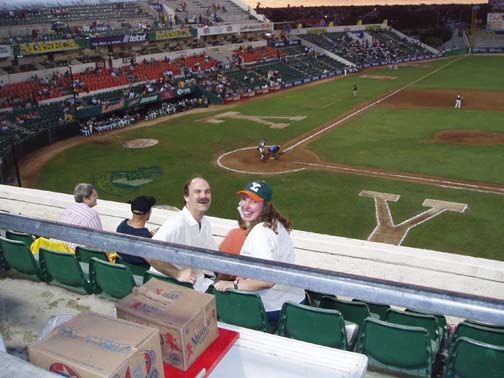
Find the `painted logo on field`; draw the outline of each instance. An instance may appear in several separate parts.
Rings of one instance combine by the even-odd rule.
[[[291,124],[284,122],[277,122],[281,120],[284,121],[300,121],[308,117],[305,116],[271,116],[249,115],[244,115],[238,112],[231,111],[228,112],[217,114],[204,119],[199,120],[202,122],[208,123],[217,124],[223,123],[225,119],[235,119],[246,120],[254,122],[268,126],[271,128],[285,128]]]
[[[153,181],[155,178],[163,175],[162,169],[158,166],[153,166],[151,167],[143,167],[131,170],[119,171],[113,171],[108,175],[98,176],[94,176],[92,182],[100,191],[112,194],[120,194],[122,189],[136,189]]]
[[[364,190],[359,193],[360,196],[374,199],[376,213],[377,225],[368,238],[369,241],[379,242],[397,245],[401,245],[410,229],[433,218],[438,216],[447,211],[463,213],[468,209],[468,205],[466,204],[440,200],[429,199],[425,199],[422,205],[429,209],[410,218],[396,225],[392,217],[388,202],[397,202],[401,196],[394,194]]]
[[[123,171],[115,171],[111,173],[111,181],[112,185],[128,189],[134,189],[146,184],[152,182],[154,178],[162,175],[162,171],[160,167],[154,166],[155,167],[139,168],[135,170]]]

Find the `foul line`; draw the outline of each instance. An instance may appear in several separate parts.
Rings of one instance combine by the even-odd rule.
[[[427,178],[411,175],[382,172],[370,170],[335,166],[326,164],[322,164],[302,162],[297,161],[296,164],[305,165],[323,168],[328,168],[337,171],[348,171],[357,174],[379,176],[396,178],[415,182],[437,184],[437,186],[445,187],[455,189],[462,189],[483,192],[487,192],[495,194],[504,194],[504,189],[473,184],[469,184],[460,182],[443,180],[444,179]]]
[[[448,66],[463,58],[461,57],[449,62],[435,70],[413,81],[383,97],[363,107],[328,126],[306,137],[300,141],[289,147],[284,150],[284,154],[285,153],[298,146],[312,139],[320,134],[325,132],[338,125],[345,122],[349,119],[361,113],[366,111],[398,93],[413,85],[438,72]]]

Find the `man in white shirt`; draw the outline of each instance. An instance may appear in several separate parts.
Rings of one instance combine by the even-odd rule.
[[[211,189],[209,183],[204,179],[200,177],[196,177],[185,183],[184,189],[184,197],[185,205],[182,211],[167,220],[154,235],[152,239],[157,240],[213,250],[217,250],[217,245],[212,235],[210,224],[205,215],[211,204]],[[157,260],[148,259],[152,271],[157,271],[175,278],[181,282],[188,282],[194,285],[196,290],[205,291],[212,281],[204,276],[213,275],[213,273],[208,273],[201,270],[175,266],[169,263]]]

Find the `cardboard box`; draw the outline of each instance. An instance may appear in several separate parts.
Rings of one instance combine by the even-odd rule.
[[[29,345],[28,350],[30,361],[37,366],[68,377],[91,378],[130,378],[134,377],[151,378],[164,377],[158,330],[154,328],[139,324],[122,320],[92,312],[83,312],[57,327],[41,340]]]
[[[164,362],[185,371],[218,336],[215,300],[214,296],[202,293],[177,285],[151,278],[144,286],[134,289],[133,293],[124,298],[116,305],[118,318],[125,319],[157,327],[161,334],[161,349]]]

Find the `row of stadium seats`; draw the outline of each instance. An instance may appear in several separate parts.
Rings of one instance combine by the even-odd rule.
[[[246,49],[245,51],[235,50],[232,52],[236,55],[242,58],[245,64],[250,63],[267,60],[276,59],[278,56],[276,50],[271,47],[267,46],[261,46],[263,47],[258,47],[251,49]]]
[[[342,300],[333,295],[326,295],[307,291],[308,306],[289,302],[283,305],[278,324],[269,324],[260,297],[257,293],[232,290],[223,293],[209,290],[216,298],[219,321],[266,332],[275,332],[279,335],[335,348],[353,350],[368,356],[370,366],[388,371],[420,377],[443,376],[447,378],[461,377],[472,378],[486,377],[495,378],[504,376],[504,327],[467,320],[460,322],[451,336],[444,315],[432,315],[409,310],[398,310],[386,305],[380,305],[354,300]],[[28,248],[34,239],[29,235],[6,231],[7,238],[0,238],[1,247],[0,262],[4,267],[33,278],[89,294],[96,293],[115,300],[125,297],[135,288],[153,277],[191,288],[190,284],[182,284],[166,276],[149,272],[143,267],[129,265],[120,260],[117,264],[109,262],[106,252],[79,247],[75,254],[41,249],[37,260]]]
[[[219,62],[202,54],[194,57],[179,58],[172,62],[156,62],[152,64],[148,62],[136,64],[133,69],[133,77],[129,77],[120,73],[117,78],[112,76],[110,71],[103,68],[99,74],[75,73],[73,79],[82,81],[82,85],[76,88],[78,92],[89,92],[126,85],[130,82],[161,79],[164,73],[171,71],[174,76],[179,76],[190,67],[193,72],[214,70]],[[290,57],[287,63],[281,64],[276,68],[282,76],[283,82],[290,82],[320,75],[326,71],[342,70],[344,66],[339,62],[328,57],[321,57],[324,59],[311,59],[300,54],[302,47],[293,48],[294,59],[286,49],[275,49],[268,46],[254,48],[247,48],[245,52],[234,51],[240,55],[249,63],[256,64],[252,69],[257,68],[257,62],[266,59],[271,59],[277,63],[279,56],[283,59]],[[0,91],[0,97],[15,96],[24,98],[38,95],[37,100],[60,97],[63,93],[72,93],[69,77],[60,80],[61,87],[52,87],[50,91],[43,95],[36,93],[40,86],[36,83],[26,82],[5,85]],[[379,55],[371,59],[366,57],[366,51],[353,50],[353,44],[362,47],[359,43],[355,43],[346,33],[326,33],[321,35],[308,35],[304,38],[311,39],[313,43],[337,35],[352,45],[347,49],[339,51],[345,58],[357,62],[361,65],[366,63],[387,60],[386,56]],[[120,71],[131,72],[130,66],[123,66]],[[391,36],[395,33],[388,32],[383,35]],[[391,56],[393,52],[389,51],[387,56]],[[263,70],[257,74],[268,73]]]
[[[154,19],[151,15],[147,13],[139,6],[133,2],[127,2],[123,3],[100,3],[85,5],[70,5],[62,7],[56,7],[40,8],[36,10],[26,10],[24,9],[2,12],[0,19],[0,26],[31,25],[38,24],[51,23],[57,21],[61,22],[99,20],[109,20],[119,18],[135,18],[144,17]]]
[[[368,356],[370,366],[423,377],[440,376],[444,368],[445,377],[480,377],[501,376],[504,371],[504,360],[499,360],[504,354],[504,327],[467,320],[460,322],[455,329],[449,327],[445,315],[427,314],[408,309],[400,310],[384,305],[365,302],[355,299],[351,301],[339,299],[332,295],[325,295],[320,293],[308,292],[311,304],[316,307],[335,311],[341,314],[345,320],[355,322],[360,328],[355,350]],[[474,361],[478,358],[489,363],[484,367]],[[471,352],[466,354],[465,349]]]
[[[300,37],[326,50],[336,54],[347,60],[352,62],[359,66],[379,64],[380,66],[384,62],[394,62],[400,59],[417,58],[417,57],[432,54],[420,45],[410,43],[409,41],[388,30],[377,30],[375,31],[366,31],[367,36],[371,38],[366,39],[344,32],[335,32],[316,34],[310,34],[300,35]]]

